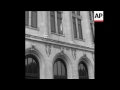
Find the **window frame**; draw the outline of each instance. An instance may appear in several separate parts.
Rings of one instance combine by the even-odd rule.
[[[85,64],[82,60],[78,65],[78,73],[79,79],[89,79],[89,75],[88,70],[86,63]],[[83,69],[82,71],[81,69],[81,64]]]
[[[38,21],[38,11],[35,12],[37,12],[36,17],[36,21],[37,19],[36,24],[37,27],[32,27],[31,24],[32,23],[31,16],[31,12],[33,11],[28,11],[29,15],[28,18],[28,22],[29,20],[27,27],[25,24],[25,28],[29,28],[33,30],[38,30],[39,32]],[[26,16],[25,19],[26,20]],[[26,11],[25,10],[25,12],[26,12]],[[26,22],[27,21],[25,21],[25,22]]]
[[[39,79],[40,78],[39,74],[40,76],[40,72],[39,69],[40,71],[39,67],[39,63],[36,57],[30,54],[29,54],[25,56],[25,63],[27,59],[27,72],[25,72],[25,78],[35,78]],[[36,61],[37,67],[37,73],[34,73],[33,70],[33,64],[32,67],[32,73],[29,73],[28,70],[28,58],[31,58],[32,60],[32,64],[34,59],[35,63]],[[26,71],[26,70],[25,69],[25,71]]]
[[[37,16],[38,12],[36,11],[31,11],[31,27],[33,28],[37,28],[38,26],[38,19],[37,21],[38,18],[38,14]],[[34,17],[33,12],[35,12],[36,16],[35,17],[36,19],[35,20],[36,26],[34,26],[34,21],[33,23],[34,19],[33,20]]]
[[[94,33],[95,35],[94,31],[95,27],[94,26],[94,12],[92,11],[88,11],[89,15],[90,25],[91,35],[93,43],[94,41],[95,36]]]
[[[61,59],[59,58],[54,62],[53,67],[53,78],[56,79],[67,79],[67,68],[66,63]],[[57,75],[54,74],[54,66],[56,63],[57,71]],[[59,61],[60,65],[61,71],[60,70],[61,75],[59,75],[58,63]],[[64,70],[65,74],[64,76],[62,72],[63,71],[62,68],[63,70],[63,66],[64,68],[65,72]]]
[[[55,13],[55,27],[56,31],[54,32],[52,32],[51,27],[51,14],[50,16],[50,26],[51,34],[60,35],[60,36],[64,36],[63,27],[63,21],[62,23],[63,17],[63,11],[54,11]],[[62,32],[59,33],[58,28],[58,21],[57,12],[60,12],[61,14],[61,26],[62,24],[61,28],[62,26]],[[51,13],[51,11],[49,12]]]
[[[54,10],[54,15],[52,15],[51,14],[51,10],[50,12],[50,25],[51,33],[56,33],[56,22],[55,15],[55,11]],[[53,17],[54,16],[54,25],[55,23],[54,27],[55,31],[52,31],[52,25],[51,21],[52,23],[51,17]]]
[[[81,16],[81,11],[79,11],[80,15],[78,15],[78,11],[74,11],[75,12],[75,14],[73,14],[73,11],[71,13],[72,15],[71,16],[72,16],[72,28],[74,33],[75,33],[73,28],[73,16],[75,18],[75,21],[76,21],[76,29],[77,29],[77,38],[74,36],[74,39],[81,40],[84,41],[84,37],[83,37],[83,29],[82,29],[82,16]],[[80,27],[81,27],[81,31],[78,30],[78,18],[80,20]],[[80,36],[80,32],[81,32],[81,36]],[[81,38],[80,38],[81,37]]]
[[[29,26],[29,11],[25,11],[25,26]]]

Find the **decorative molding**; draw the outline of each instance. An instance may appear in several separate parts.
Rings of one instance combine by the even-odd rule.
[[[61,49],[61,46],[57,45],[53,45],[54,49],[55,48]]]
[[[83,52],[83,57],[87,58],[86,54],[84,53]]]
[[[30,49],[31,51],[35,50],[35,44],[32,44]]]
[[[31,29],[39,31],[41,29],[39,27],[35,28],[30,26],[25,26],[26,30],[27,28],[30,29]]]
[[[44,35],[44,38],[48,38],[48,35]]]
[[[66,47],[66,50],[70,50],[70,48]]]
[[[37,41],[37,42],[48,43],[55,45],[64,46],[65,47],[72,48],[76,49],[90,52],[94,52],[94,48],[90,47],[83,46],[75,44],[73,44],[65,42],[59,41],[59,42],[56,40],[51,39],[49,38],[45,38],[37,36],[26,34],[25,35],[25,39]]]
[[[87,54],[83,53],[83,58],[89,59],[87,56]]]
[[[65,54],[64,53],[64,47],[61,47],[61,55]]]
[[[76,50],[74,49],[72,49],[72,54],[74,61],[76,58]]]
[[[69,43],[74,44],[76,44],[72,41],[69,41]]]
[[[49,57],[51,53],[51,45],[49,44],[47,44],[45,45],[46,49],[46,53],[48,56]]]

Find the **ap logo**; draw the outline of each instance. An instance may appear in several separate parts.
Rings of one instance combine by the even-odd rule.
[[[103,15],[104,17],[103,11],[94,11],[94,22],[103,22],[104,20],[103,19]]]

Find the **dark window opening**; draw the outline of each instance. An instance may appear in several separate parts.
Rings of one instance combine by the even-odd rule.
[[[52,32],[56,33],[55,20],[55,11],[50,11],[50,17],[51,21],[50,19],[51,23],[51,32]]]
[[[73,26],[74,38],[81,39],[83,40],[82,27],[81,18],[80,11],[72,11],[72,14]]]
[[[61,12],[58,11],[57,14],[57,18],[58,30],[58,34],[62,34],[61,28],[62,20]]]
[[[82,32],[81,20],[79,18],[78,20],[78,27],[79,35],[79,39],[83,39]]]
[[[31,11],[31,27],[36,28],[37,28],[37,11]]]
[[[29,11],[25,11],[25,26],[29,26]]]
[[[82,61],[79,65],[78,69],[79,73],[79,79],[89,79],[88,74],[88,72],[86,64],[83,62]]]
[[[74,16],[73,18],[73,26],[74,34],[74,38],[77,38],[77,34],[76,21]]]
[[[54,79],[67,79],[67,71],[65,63],[62,59],[58,58],[55,62],[53,67],[54,73]]]
[[[25,57],[25,79],[39,79],[39,64],[36,57],[32,55],[28,55],[26,56]]]

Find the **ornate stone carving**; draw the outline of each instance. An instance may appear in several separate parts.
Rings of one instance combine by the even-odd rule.
[[[55,48],[61,49],[61,46],[55,45],[52,46]]]
[[[46,53],[48,56],[49,57],[51,53],[51,45],[49,44],[44,45],[46,46]]]
[[[74,61],[76,58],[76,50],[74,49],[72,49],[72,54]]]
[[[35,44],[32,44],[30,49],[33,50],[35,50]]]
[[[83,54],[83,58],[89,59],[88,58],[87,56],[84,52]]]
[[[48,43],[61,46],[70,48],[74,48],[75,50],[75,48],[79,50],[82,50],[92,52],[94,53],[94,47],[90,47],[78,45],[70,43],[71,41],[69,43],[60,41],[59,42],[56,40],[51,39],[47,38],[45,38],[37,36],[26,34],[25,35],[25,39],[29,39],[37,41],[44,43],[44,42],[47,43]]]
[[[66,50],[70,50],[71,49],[66,47]]]
[[[86,55],[87,54],[83,53],[83,57],[86,57]]]
[[[64,53],[64,47],[61,47],[61,55],[65,54]]]

